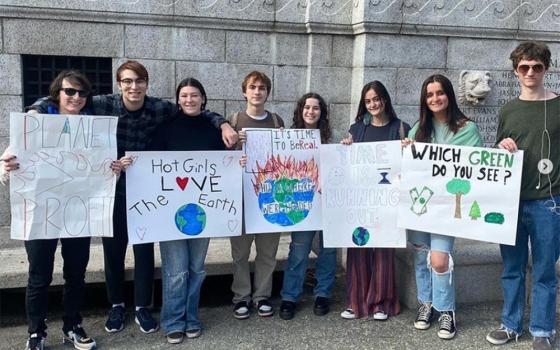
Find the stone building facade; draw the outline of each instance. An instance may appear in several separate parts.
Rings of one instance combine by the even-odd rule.
[[[329,102],[335,142],[344,136],[354,115],[361,88],[366,82],[377,79],[387,86],[399,116],[411,123],[417,119],[420,83],[429,75],[438,72],[445,74],[456,84],[463,69],[490,71],[490,93],[483,103],[475,106],[463,105],[465,112],[479,122],[487,144],[492,144],[496,126],[495,117],[500,105],[517,95],[518,88],[507,56],[520,40],[535,39],[547,41],[553,52],[553,64],[547,86],[560,92],[560,2],[552,0],[61,0],[0,0],[0,148],[5,148],[9,141],[9,111],[21,111],[23,98],[21,54],[107,57],[112,59],[114,70],[126,58],[137,59],[146,65],[151,75],[149,95],[172,99],[176,85],[183,77],[192,76],[201,80],[207,89],[210,109],[226,115],[244,106],[240,84],[245,74],[254,69],[265,71],[274,81],[269,107],[280,114],[290,126],[295,100],[307,91],[317,91]],[[9,210],[7,187],[0,190],[0,247],[18,244],[8,240]]]

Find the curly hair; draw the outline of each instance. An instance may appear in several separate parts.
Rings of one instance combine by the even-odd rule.
[[[322,143],[328,143],[331,137],[331,129],[328,117],[328,108],[326,102],[318,93],[310,92],[303,95],[297,102],[296,107],[294,110],[293,123],[291,128],[295,128],[304,129],[305,127],[303,116],[303,110],[307,99],[311,98],[315,99],[319,102],[319,106],[321,111],[320,116],[318,123],[318,129],[320,130],[321,140]]]

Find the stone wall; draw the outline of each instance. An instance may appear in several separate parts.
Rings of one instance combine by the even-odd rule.
[[[22,105],[21,54],[68,55],[112,57],[114,70],[125,58],[138,59],[146,65],[151,74],[149,94],[173,99],[176,83],[186,76],[198,77],[208,90],[210,109],[227,114],[240,109],[244,105],[240,84],[245,74],[254,69],[262,70],[273,78],[273,88],[269,108],[279,113],[289,126],[295,99],[309,90],[317,91],[329,101],[335,141],[339,141],[349,127],[363,83],[375,79],[382,81],[390,91],[399,116],[411,123],[417,119],[420,83],[431,73],[442,72],[456,84],[461,70],[488,70],[492,77],[490,94],[482,106],[464,106],[467,114],[479,121],[487,143],[492,145],[495,129],[495,116],[500,105],[517,94],[518,88],[508,58],[510,52],[522,39],[539,39],[549,42],[554,59],[548,86],[554,90],[560,90],[559,42],[560,20],[557,15],[560,5],[557,1],[545,0],[276,0],[0,0],[0,148],[8,144],[8,112],[21,110]],[[0,190],[0,226],[9,226],[8,192],[3,186]],[[0,236],[0,247],[10,244],[4,235]]]

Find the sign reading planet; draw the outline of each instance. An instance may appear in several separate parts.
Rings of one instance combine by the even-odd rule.
[[[196,204],[192,203],[189,203],[182,206],[176,211],[175,218],[175,223],[178,229],[183,233],[190,236],[195,236],[199,234],[204,230],[206,223],[206,214],[203,208]]]
[[[370,234],[368,230],[363,227],[358,227],[353,231],[352,236],[352,242],[358,246],[363,246],[367,244],[370,238]]]

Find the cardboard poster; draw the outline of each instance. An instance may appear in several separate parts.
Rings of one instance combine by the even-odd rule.
[[[321,196],[318,191],[319,185],[319,146],[321,142],[319,130],[307,129],[244,129],[247,133],[247,141],[244,146],[244,150],[247,157],[247,164],[244,170],[243,178],[245,224],[246,233],[259,233],[293,231],[302,231],[322,229],[321,211]]]
[[[403,153],[402,178],[399,212],[399,227],[477,240],[511,245],[515,245],[523,156],[523,152],[510,153],[504,150],[476,147],[416,143],[405,148]]]
[[[94,236],[112,237],[113,233],[112,217],[116,179],[110,168],[110,164],[117,156],[116,130],[117,118],[108,116],[64,115],[54,115],[10,113],[10,150],[17,158],[21,169],[10,172],[11,234],[12,239],[30,240]]]
[[[155,152],[126,152],[135,162],[126,170],[127,182],[127,218],[129,242],[133,244],[184,239],[235,236],[241,234],[242,218],[242,169],[238,162],[243,152],[239,151],[159,151]]]
[[[323,219],[323,238],[325,247],[406,247],[406,235],[405,230],[397,228],[397,216],[399,197],[399,178],[401,162],[401,152],[400,141],[389,141],[387,142],[355,143],[351,145],[321,145],[321,176]]]

